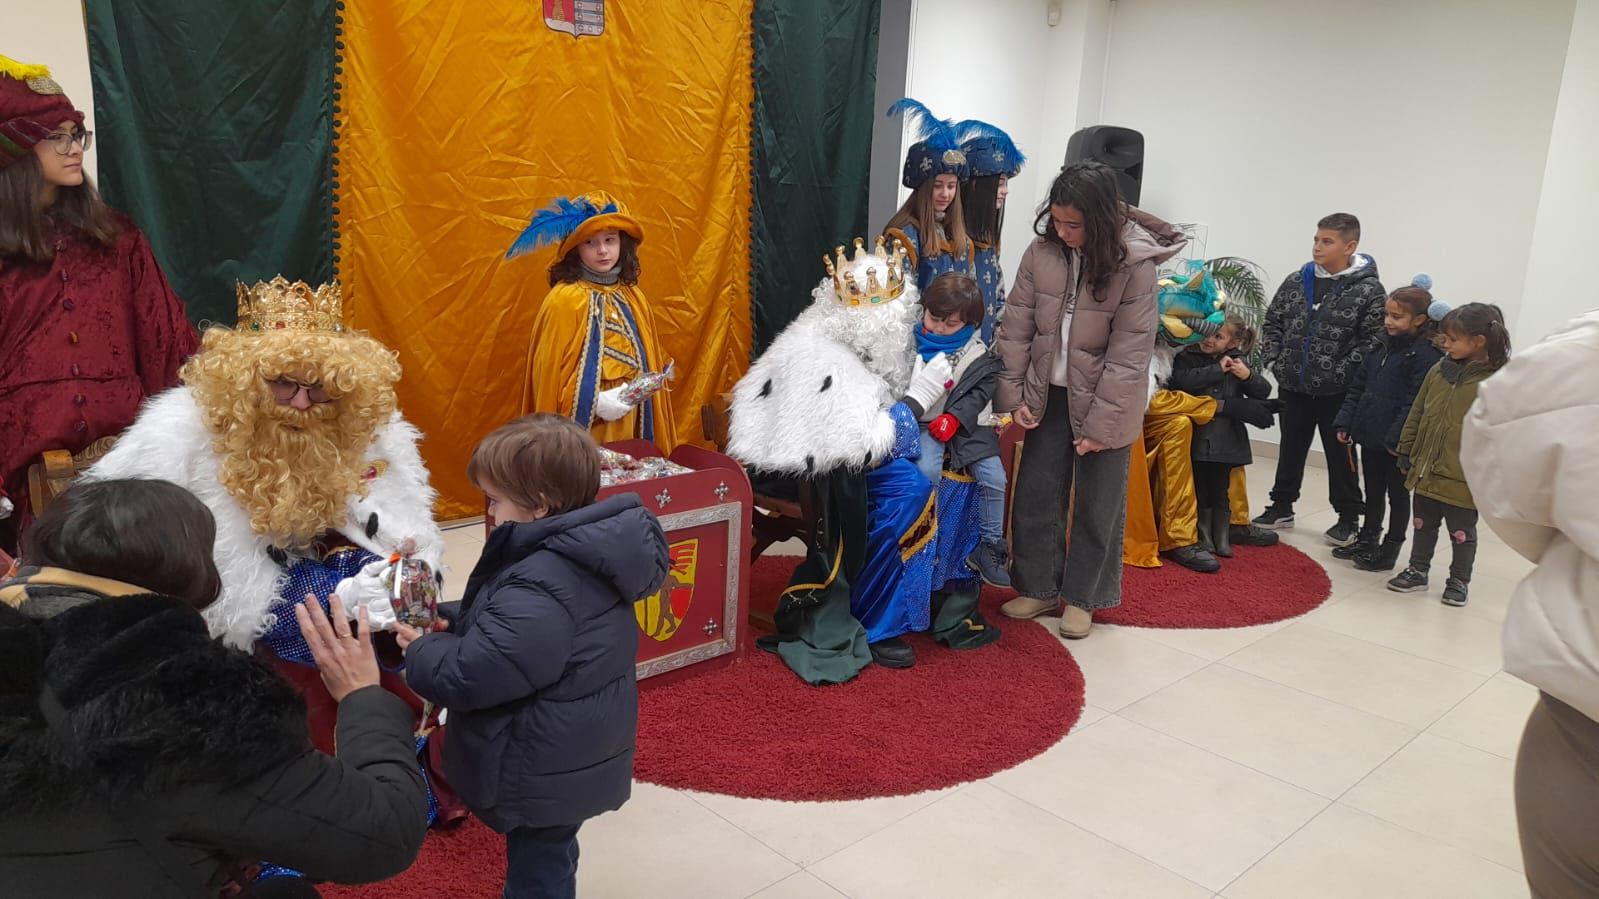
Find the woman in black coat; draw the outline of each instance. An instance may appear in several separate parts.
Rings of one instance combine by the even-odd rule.
[[[210,639],[199,610],[215,599],[221,584],[212,560],[214,525],[209,511],[190,493],[163,481],[110,481],[75,486],[56,499],[25,533],[20,575],[0,588],[0,793],[7,805],[0,819],[0,864],[6,897],[212,897],[250,879],[259,861],[292,868],[314,879],[356,883],[380,880],[407,869],[420,847],[426,824],[427,796],[414,756],[410,709],[380,687],[364,614],[354,636],[335,598],[331,626],[316,606],[297,609],[329,689],[339,701],[336,758],[312,749],[302,700],[268,665]],[[307,885],[295,895],[316,895]]]
[[[1167,386],[1175,391],[1218,399],[1218,411],[1231,399],[1265,400],[1271,395],[1271,386],[1260,371],[1249,368],[1246,360],[1255,343],[1255,332],[1236,314],[1229,314],[1217,333],[1176,356]],[[1208,423],[1197,427],[1193,438],[1192,455],[1201,549],[1231,558],[1228,488],[1232,469],[1253,462],[1250,441],[1243,419],[1219,414]]]

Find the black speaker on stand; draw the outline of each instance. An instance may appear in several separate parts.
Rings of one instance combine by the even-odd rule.
[[[1097,125],[1084,128],[1073,134],[1069,140],[1065,161],[1068,165],[1079,161],[1093,160],[1104,164],[1116,171],[1124,201],[1131,205],[1139,205],[1144,156],[1144,137],[1140,132],[1128,128],[1106,125]]]

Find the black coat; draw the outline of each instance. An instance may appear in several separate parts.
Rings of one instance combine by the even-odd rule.
[[[1282,390],[1318,396],[1343,394],[1366,355],[1376,349],[1381,334],[1386,293],[1380,281],[1375,262],[1363,254],[1364,265],[1338,278],[1316,278],[1314,263],[1309,263],[1283,281],[1268,307],[1262,327],[1261,356]]]
[[[1355,375],[1334,424],[1335,429],[1346,430],[1354,442],[1362,447],[1397,450],[1406,418],[1428,372],[1443,355],[1429,337],[1416,335],[1389,337],[1385,333],[1380,351],[1370,354]]]
[[[1173,370],[1167,385],[1170,389],[1198,396],[1209,396],[1222,401],[1240,397],[1264,400],[1271,395],[1271,386],[1258,368],[1252,369],[1250,378],[1243,380],[1222,371],[1219,360],[1201,353],[1194,347],[1178,354],[1173,362]],[[1217,463],[1232,466],[1249,465],[1252,461],[1252,451],[1245,423],[1237,419],[1218,417],[1196,429],[1192,445],[1192,459],[1197,462]],[[1228,355],[1241,360],[1245,357],[1233,350]]]
[[[200,616],[175,599],[146,595],[107,597],[88,595],[42,621],[9,606],[0,606],[0,792],[6,807],[0,818],[0,892],[9,897],[163,897],[195,895],[203,881],[213,896],[242,864],[263,860],[294,868],[314,878],[351,883],[383,880],[408,868],[419,850],[426,828],[427,796],[415,755],[411,712],[403,702],[375,685],[348,695],[338,708],[337,759],[312,749],[303,701],[266,663],[212,641]],[[40,710],[39,685],[46,680],[60,702],[79,751],[66,748],[53,735]],[[192,879],[179,886],[133,835],[134,828],[169,844]],[[113,815],[110,801],[126,811]]]
[[[633,604],[661,587],[669,564],[665,535],[635,494],[627,492],[559,516],[496,527],[466,585],[457,629],[421,636],[406,652],[408,684],[419,694],[449,708],[449,731],[444,749],[445,775],[470,808],[495,830],[575,824],[621,806],[630,795],[638,712],[635,666],[639,635]]]

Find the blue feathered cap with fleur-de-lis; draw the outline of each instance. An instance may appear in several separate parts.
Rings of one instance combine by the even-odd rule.
[[[555,258],[556,263],[594,234],[607,229],[614,229],[627,234],[639,242],[643,241],[642,227],[616,198],[604,191],[592,191],[572,197],[559,197],[533,215],[530,222],[507,251],[506,258],[513,258],[535,250],[545,245],[559,242],[559,248]]]
[[[890,107],[887,114],[891,116],[903,113],[916,130],[912,133],[919,139],[908,149],[902,180],[904,186],[913,190],[941,174],[953,174],[961,181],[969,180],[970,172],[966,156],[960,145],[960,134],[953,122],[937,118],[925,105],[911,98],[902,98]]]
[[[956,127],[962,142],[961,146],[973,178],[1002,175],[1012,178],[1017,177],[1027,159],[1007,133],[995,126],[980,120],[973,119],[960,121]]]

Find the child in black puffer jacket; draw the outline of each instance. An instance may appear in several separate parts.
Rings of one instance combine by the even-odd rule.
[[[1245,361],[1256,345],[1256,332],[1237,315],[1229,313],[1217,333],[1177,355],[1167,387],[1196,396],[1209,396],[1219,400],[1217,417],[1194,430],[1192,456],[1200,548],[1225,558],[1231,557],[1229,485],[1233,468],[1252,463],[1252,451],[1244,420],[1220,412],[1231,399],[1267,400],[1273,388],[1260,371],[1251,368]]]
[[[639,636],[633,603],[659,589],[668,572],[668,547],[659,523],[632,492],[596,500],[600,479],[598,450],[587,429],[564,417],[542,412],[515,420],[487,436],[476,448],[467,473],[489,499],[489,510],[497,522],[467,583],[458,616],[448,632],[421,634],[401,624],[395,628],[406,654],[408,684],[420,695],[449,708],[449,737],[443,753],[447,777],[471,809],[507,840],[506,898],[576,895],[577,833],[585,820],[620,807],[630,796],[638,713],[635,661]]]
[[[1336,558],[1353,560],[1357,569],[1386,571],[1394,569],[1411,519],[1410,497],[1398,465],[1397,449],[1403,425],[1426,374],[1443,355],[1434,343],[1436,320],[1428,314],[1435,301],[1429,291],[1433,281],[1421,273],[1409,285],[1394,291],[1385,302],[1384,335],[1380,350],[1367,356],[1355,374],[1333,427],[1341,444],[1360,446],[1366,508],[1363,525],[1354,544],[1333,549]],[[1385,499],[1389,510],[1388,535],[1382,538]]]

